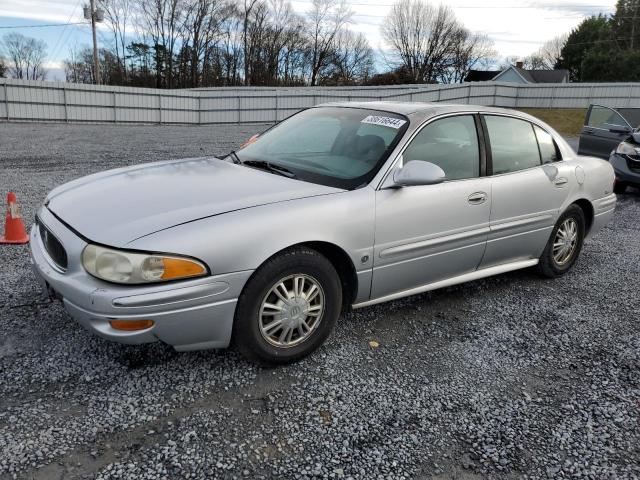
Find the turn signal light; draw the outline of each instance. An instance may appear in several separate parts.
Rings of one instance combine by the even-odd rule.
[[[119,330],[126,331],[135,331],[148,329],[154,325],[154,322],[151,320],[110,320],[109,322],[112,328]]]
[[[169,257],[163,257],[162,261],[164,269],[161,277],[163,280],[167,280],[199,276],[205,274],[206,270],[202,264],[193,262],[193,261]]]

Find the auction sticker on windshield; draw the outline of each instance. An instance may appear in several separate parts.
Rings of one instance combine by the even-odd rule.
[[[392,128],[397,129],[401,128],[407,121],[401,119],[389,117],[381,116],[368,116],[362,120],[361,123],[371,124],[384,126]]]

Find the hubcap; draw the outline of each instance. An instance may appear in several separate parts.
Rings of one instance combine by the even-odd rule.
[[[262,301],[259,313],[259,325],[262,336],[269,344],[282,348],[288,348],[299,344],[304,341],[316,330],[322,319],[324,311],[324,292],[318,281],[311,276],[299,274],[285,277],[274,284]]]
[[[575,219],[571,218],[567,218],[560,226],[557,231],[553,246],[553,258],[557,265],[561,266],[567,264],[571,259],[576,249],[578,238],[578,225]]]

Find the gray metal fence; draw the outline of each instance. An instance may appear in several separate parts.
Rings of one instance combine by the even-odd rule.
[[[272,88],[265,87],[168,90],[31,81],[0,79],[0,121],[138,123],[179,124],[248,123],[279,121],[304,108],[332,101],[367,101],[378,100],[457,103],[520,108],[585,108],[592,102],[618,107],[640,107],[640,83],[518,85],[513,83],[489,82],[448,85],[419,85],[380,87]]]

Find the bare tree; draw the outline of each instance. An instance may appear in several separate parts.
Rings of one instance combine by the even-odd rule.
[[[353,13],[349,6],[345,0],[312,0],[312,5],[310,11],[308,12],[310,25],[310,44],[311,68],[310,83],[313,87],[317,84],[319,73],[328,65],[331,60],[331,56],[335,48],[335,40],[339,33],[351,20]]]
[[[246,86],[250,85],[250,66],[249,43],[248,34],[250,18],[253,12],[255,7],[261,3],[260,0],[243,0],[243,8],[242,12],[243,20],[243,38],[244,76],[244,81]]]
[[[347,29],[343,29],[336,38],[336,42],[333,61],[335,83],[345,85],[352,85],[364,82],[368,79],[372,72],[374,63],[373,52],[365,36],[361,33],[356,34]]]
[[[190,78],[192,87],[200,86],[201,71],[200,67],[204,67],[204,62],[208,55],[222,37],[223,26],[228,18],[236,12],[227,1],[215,0],[186,0],[185,7],[185,26],[182,41],[183,47],[187,46],[190,54]]]
[[[307,71],[309,44],[305,29],[306,24],[302,18],[299,23],[293,28],[291,28],[285,44],[282,60],[282,82],[286,85],[304,85]]]
[[[561,52],[567,40],[568,35],[559,35],[543,44],[537,51],[530,55],[525,57],[509,56],[504,58],[500,65],[500,69],[505,69],[518,63],[522,63],[522,68],[532,70],[553,70],[561,57]]]
[[[400,65],[412,78],[414,82],[435,82],[447,67],[451,54],[460,37],[461,26],[450,7],[442,5],[435,7],[423,0],[400,0],[392,6],[391,10],[384,21],[381,30],[384,39],[398,57]]]
[[[561,58],[561,52],[568,39],[568,34],[564,34],[555,37],[543,44],[540,49],[530,56],[529,61],[533,69],[553,70],[558,62]]]
[[[89,47],[85,47],[79,48],[76,46],[70,49],[70,56],[64,63],[65,75],[67,82],[94,84],[95,75],[93,57],[93,49]],[[114,84],[121,80],[121,75],[120,66],[114,51],[103,48],[98,50],[98,60],[100,63],[100,83],[105,85]]]
[[[8,33],[3,38],[3,48],[9,61],[9,72],[12,77],[20,79],[33,80],[44,80],[46,76],[46,71],[43,66],[46,56],[47,45],[43,41],[28,37],[18,33]]]
[[[181,33],[180,29],[184,26],[183,19],[184,12],[182,0],[139,0],[137,18],[140,30],[151,37],[156,55],[156,88],[168,87],[173,88],[173,72],[175,48]]]
[[[226,85],[239,85],[241,81],[241,73],[243,54],[243,45],[244,35],[241,28],[243,21],[240,17],[239,11],[237,15],[231,14],[229,18],[223,22],[221,29],[221,41],[218,48],[209,50],[205,56],[205,72],[203,76],[208,76],[210,66],[216,65],[221,77],[221,84]]]
[[[8,70],[6,62],[4,59],[5,58],[0,57],[0,78],[5,78]]]
[[[479,66],[488,64],[495,55],[495,51],[493,47],[493,42],[485,35],[473,33],[464,28],[459,31],[457,40],[454,44],[451,53],[449,66],[443,72],[440,79],[443,83],[458,83],[463,82],[471,70]]]
[[[91,75],[89,78],[85,78],[86,66],[84,63],[82,54],[80,50],[76,45],[69,50],[69,57],[64,61],[65,77],[67,82],[76,83],[92,83]]]
[[[111,30],[114,38],[115,50],[115,54],[123,75],[126,79],[126,46],[127,30],[131,16],[133,12],[132,4],[132,0],[98,0],[98,5],[105,11],[105,19],[107,24]]]
[[[281,62],[281,58],[285,56],[285,49],[288,43],[289,37],[298,35],[304,27],[304,20],[294,12],[290,2],[285,0],[269,0],[270,13],[268,34],[266,38],[263,61],[265,65],[265,72],[268,83],[277,84],[280,76]]]

